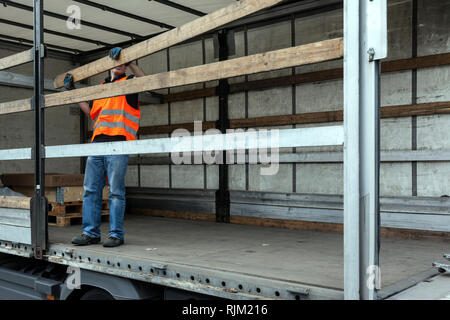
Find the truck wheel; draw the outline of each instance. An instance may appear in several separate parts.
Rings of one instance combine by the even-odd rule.
[[[81,296],[80,300],[114,300],[113,296],[109,293],[103,290],[99,289],[93,289],[91,290],[90,290]]]

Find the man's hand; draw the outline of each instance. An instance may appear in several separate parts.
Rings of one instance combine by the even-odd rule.
[[[109,57],[114,60],[119,60],[121,51],[122,51],[122,48],[118,47],[114,47],[116,48],[111,49],[109,53]],[[129,63],[125,63],[126,67],[127,66],[132,62],[127,62]]]
[[[65,90],[71,90],[75,89],[74,85],[73,76],[72,74],[68,73],[65,75],[64,82],[64,86]]]

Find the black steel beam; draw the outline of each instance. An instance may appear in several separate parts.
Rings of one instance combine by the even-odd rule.
[[[85,20],[81,20],[83,25],[102,30],[117,34],[120,34],[129,37],[133,39],[142,39],[143,37],[137,34],[132,33],[108,27],[94,23]],[[33,7],[25,5],[8,0],[0,0],[0,3],[24,10],[28,11],[33,12]],[[52,12],[46,11],[44,9],[43,13],[44,15],[65,21],[67,21],[68,17],[63,15]]]
[[[174,2],[166,0],[153,0],[154,1],[170,7],[175,8],[182,11],[195,15],[200,16],[204,16],[207,14],[189,7],[184,6]],[[148,0],[151,1],[153,1],[152,0]]]
[[[48,226],[47,222],[48,210],[48,203],[45,197],[45,174],[44,135],[44,130],[45,126],[44,119],[44,60],[45,55],[43,25],[43,0],[34,0],[34,62],[34,93],[33,100],[35,127],[34,125],[35,137],[33,152],[33,157],[35,165],[34,180],[35,190],[34,195],[31,200],[31,232],[32,244],[35,258],[39,259],[43,259],[43,252],[47,249],[48,241]]]
[[[151,19],[133,14],[107,6],[102,4],[96,3],[92,1],[86,0],[74,0],[72,1],[76,2],[89,6],[93,7],[116,14],[120,15],[136,20],[150,24],[158,26],[162,28],[171,29],[175,28],[174,26],[161,22]]]
[[[43,28],[43,32],[46,33],[62,37],[69,38],[76,40],[95,44],[99,46],[101,45],[104,46],[110,46],[113,44],[106,43],[98,40],[94,40],[69,34]],[[33,30],[33,26],[21,23],[0,18],[0,23],[6,24],[29,30]]]
[[[219,188],[216,192],[216,222],[229,223],[230,221],[230,195],[228,177],[229,179],[229,169],[225,160],[224,163],[219,165]],[[219,99],[219,120],[217,121],[216,128],[220,130],[225,135],[226,130],[230,128],[230,122],[228,116],[228,106],[229,84],[228,79],[220,79],[217,91]],[[224,61],[228,59],[229,55],[228,36],[226,30],[219,32],[217,41],[219,54],[219,61]],[[222,150],[222,159],[226,160],[226,152]]]
[[[304,0],[302,1],[294,1],[290,3],[282,3],[276,6],[255,13],[247,17],[232,22],[220,28],[221,29],[238,29],[246,25],[248,29],[263,26],[287,19],[290,19],[293,14],[297,18],[313,15],[335,10],[342,9],[343,5],[343,0]]]

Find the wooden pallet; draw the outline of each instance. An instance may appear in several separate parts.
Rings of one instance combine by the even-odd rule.
[[[48,224],[51,226],[65,227],[77,224],[81,224],[82,218],[82,214],[76,213],[71,213],[73,214],[68,214],[64,216],[55,216],[49,215],[48,218]],[[109,216],[109,210],[102,210],[102,221],[106,221]]]
[[[81,223],[81,220],[83,212],[83,203],[79,201],[75,202],[65,202],[63,205],[55,203],[50,203],[49,206],[48,219],[49,225],[51,225],[63,227],[72,225],[77,223]],[[109,215],[109,200],[102,200],[102,218]]]
[[[83,202],[79,201],[74,201],[76,202],[64,202],[64,205],[52,202],[50,203],[50,207],[48,215],[51,216],[56,216],[63,217],[70,214],[82,214],[83,206]],[[102,203],[102,210],[109,210],[109,201],[107,200],[103,200]]]

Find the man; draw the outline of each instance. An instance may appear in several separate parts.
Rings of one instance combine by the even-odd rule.
[[[122,226],[125,210],[125,179],[129,155],[120,155],[118,156],[91,156],[87,159],[84,182],[83,214],[82,223],[83,233],[79,236],[72,239],[72,243],[76,245],[87,245],[100,243],[101,239],[100,227],[101,223],[102,193],[107,177],[110,187],[109,203],[110,207],[110,229],[108,237],[103,243],[103,247],[115,247],[124,243],[124,231]],[[138,93],[129,95],[96,100],[91,103],[85,102],[79,103],[80,109],[94,121],[92,143],[136,140],[140,117],[140,109],[138,101]],[[109,71],[109,75],[102,84],[121,81],[125,81],[134,77],[142,77],[145,73],[134,63],[129,63],[125,65],[120,65]],[[119,59],[121,48],[113,48],[108,55],[115,60]],[[72,75],[67,75],[65,81],[65,87],[70,90],[74,88]],[[134,75],[128,76],[124,73],[128,67]]]

